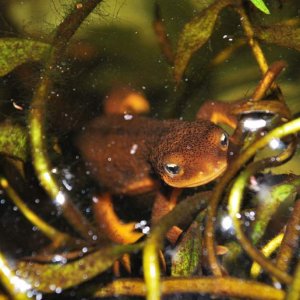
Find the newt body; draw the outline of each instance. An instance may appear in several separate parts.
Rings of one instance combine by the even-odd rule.
[[[228,138],[224,130],[207,120],[199,120],[190,122],[178,120],[158,120],[132,115],[110,116],[96,118],[83,128],[77,137],[75,142],[82,155],[88,169],[97,181],[110,192],[114,194],[135,194],[147,192],[155,189],[155,174],[159,175],[164,182],[171,186],[180,188],[185,187],[192,187],[202,185],[211,181],[220,175],[227,168],[227,158]]]
[[[94,200],[94,212],[99,224],[100,231],[104,231],[111,240],[118,243],[132,243],[138,240],[143,234],[135,232],[135,223],[124,224],[114,212],[111,194],[135,194],[154,190],[156,186],[154,178],[160,178],[168,185],[179,188],[199,186],[214,180],[224,172],[227,166],[228,138],[227,134],[215,124],[223,123],[236,130],[230,138],[231,142],[230,157],[234,156],[233,147],[238,154],[244,132],[243,127],[239,126],[239,116],[249,112],[265,111],[266,105],[271,112],[285,116],[289,119],[290,113],[284,102],[267,100],[262,105],[260,100],[264,95],[285,64],[281,64],[270,68],[252,95],[251,100],[241,101],[225,104],[218,101],[210,101],[201,107],[197,115],[198,120],[191,122],[176,120],[170,120],[160,121],[126,114],[126,112],[131,111],[134,106],[122,107],[118,101],[117,110],[104,110],[108,113],[121,114],[109,117],[100,117],[94,120],[78,135],[76,143],[89,169],[97,180],[111,193],[100,193]],[[157,191],[153,207],[151,220],[153,224],[163,216],[173,209],[177,201],[179,189],[174,189],[169,197]],[[182,231],[179,227],[174,226],[166,235],[169,241],[175,244]]]

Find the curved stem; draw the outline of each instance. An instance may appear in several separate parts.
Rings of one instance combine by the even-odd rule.
[[[284,235],[284,237],[276,259],[276,263],[277,267],[283,271],[286,271],[293,256],[294,252],[297,248],[299,240],[299,231],[298,229],[300,225],[300,200],[297,200],[294,205],[294,207],[291,215],[288,221]]]
[[[75,240],[68,235],[57,230],[51,226],[47,223],[31,210],[29,208],[23,201],[16,192],[10,185],[9,183],[4,177],[0,176],[0,184],[10,198],[28,220],[30,222],[34,225],[48,238],[52,241],[56,248],[67,244],[71,244],[75,245],[76,244]]]
[[[259,283],[254,281],[237,279],[238,278],[226,277],[193,277],[191,278],[166,278],[161,280],[161,292],[163,295],[167,295],[179,293],[192,293],[207,294],[224,297],[234,297],[250,299],[279,300],[283,299],[285,294],[282,290],[279,290],[265,284]],[[106,297],[118,295],[131,296],[135,295],[138,296],[145,296],[146,287],[142,280],[136,279],[130,279],[126,280],[116,280],[112,283],[104,287],[99,289],[94,293],[93,297]]]
[[[298,261],[295,272],[294,273],[292,284],[289,286],[287,294],[285,299],[288,300],[299,300],[300,296],[300,259],[298,259]]]
[[[288,119],[291,119],[291,115],[292,115],[289,109],[285,103],[277,100],[267,100],[256,102],[250,100],[248,101],[242,101],[241,103],[237,103],[236,107],[231,108],[231,113],[235,115],[240,115],[241,113],[256,112],[267,112],[272,114],[276,114],[280,115],[280,117]]]
[[[237,40],[231,45],[222,50],[216,55],[212,58],[209,64],[209,67],[214,67],[219,65],[229,59],[233,53],[246,44],[246,40],[242,38],[241,38]]]
[[[46,116],[46,103],[50,96],[50,92],[55,74],[59,72],[60,63],[68,42],[84,20],[89,14],[102,0],[82,0],[80,6],[76,6],[58,27],[52,45],[52,49],[37,87],[34,94],[31,107],[29,114],[30,140],[31,140],[33,162],[36,172],[41,184],[45,189],[51,198],[59,207],[70,224],[81,233],[82,236],[91,240],[93,233],[93,228],[89,225],[87,221],[66,195],[62,193],[62,188],[52,173],[52,168],[47,151],[45,122]]]
[[[165,24],[161,15],[161,12],[159,4],[155,1],[155,19],[153,23],[153,28],[156,35],[157,41],[163,55],[169,65],[173,66],[175,57],[171,42],[170,43],[165,25]]]
[[[277,77],[281,72],[287,65],[284,61],[277,61],[270,66],[264,75],[263,79],[262,79],[252,95],[251,98],[252,101],[258,101],[262,99],[265,95],[267,91],[272,85]]]
[[[266,73],[268,69],[268,64],[264,54],[258,42],[254,37],[255,35],[252,25],[244,9],[241,1],[239,1],[239,5],[236,9],[236,10],[240,16],[241,24],[244,30],[246,36],[248,40],[249,45],[256,60],[260,69],[262,74]],[[271,85],[271,89],[276,92],[277,96],[281,99],[282,97],[280,89],[277,84],[273,82]]]
[[[267,72],[268,68],[268,64],[265,57],[263,52],[259,44],[254,37],[254,31],[252,27],[252,25],[240,1],[240,4],[236,9],[241,18],[240,17],[242,27],[243,27],[246,36],[248,40],[249,45],[251,48],[254,56],[257,62],[262,73],[263,74]]]
[[[277,138],[281,138],[287,135],[295,133],[300,130],[300,118],[298,118],[274,129],[266,135],[260,139],[256,141],[246,149],[234,160],[221,178],[219,182],[216,186],[213,192],[208,208],[208,212],[206,225],[204,237],[205,239],[206,251],[209,265],[214,275],[222,276],[222,272],[221,268],[217,260],[214,241],[215,234],[214,233],[214,227],[217,209],[220,200],[226,188],[232,179],[239,171],[245,163],[251,159],[256,153],[259,150],[265,147],[272,139]]]
[[[237,238],[243,248],[250,257],[264,268],[268,272],[282,282],[287,284],[291,283],[292,279],[288,274],[282,271],[277,267],[270,262],[261,252],[256,249],[252,243],[246,236],[243,231],[240,220],[240,211],[243,194],[250,176],[259,170],[268,166],[272,160],[268,160],[260,161],[254,163],[250,166],[246,170],[242,172],[234,183],[229,195],[228,208],[229,214],[232,219]]]
[[[297,193],[298,188],[300,183],[300,177],[296,175],[296,178],[288,180],[277,185],[270,187],[268,193],[264,195],[264,201],[259,201],[258,207],[257,207],[255,215],[256,215],[255,220],[252,224],[252,228],[250,236],[251,241],[254,245],[258,244],[260,240],[264,235],[267,227],[270,221],[278,209],[287,199],[289,197],[293,194]],[[282,195],[281,191],[284,189],[286,193]]]
[[[143,253],[143,264],[144,276],[147,289],[147,299],[156,300],[160,299],[161,292],[160,285],[160,273],[158,251],[162,245],[163,239],[166,234],[172,226],[177,225],[189,218],[192,218],[194,214],[202,209],[206,206],[209,193],[205,194],[200,192],[200,195],[195,195],[178,204],[172,211],[161,219],[154,227],[149,237],[146,241]]]
[[[32,287],[27,281],[18,277],[15,273],[15,272],[10,265],[3,253],[0,252],[0,275],[1,283],[7,291],[11,297],[12,299],[21,300],[27,300],[32,298],[28,296],[27,297],[27,293]]]
[[[282,241],[283,237],[283,233],[281,233],[276,236],[263,247],[261,251],[265,257],[270,257],[272,253],[278,249]],[[257,278],[259,275],[261,271],[261,267],[258,263],[254,262],[251,267],[250,273],[252,278]]]

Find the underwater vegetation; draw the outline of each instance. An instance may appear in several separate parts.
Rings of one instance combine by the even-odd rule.
[[[160,299],[166,297],[189,299],[215,298],[278,299],[300,299],[299,233],[300,229],[299,170],[299,67],[300,60],[299,1],[225,0],[171,2],[167,1],[131,2],[83,0],[79,1],[9,1],[0,4],[0,77],[0,112],[0,263],[1,299],[52,299],[133,298]],[[55,21],[48,19],[48,9],[53,15]],[[25,27],[23,18],[32,20]]]

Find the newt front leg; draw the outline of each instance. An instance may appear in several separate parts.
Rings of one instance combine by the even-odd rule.
[[[122,244],[130,244],[134,243],[141,238],[143,234],[135,231],[135,223],[123,223],[116,214],[113,207],[111,196],[107,193],[93,198],[93,205],[94,215],[97,221],[99,227],[99,232],[105,232],[109,239],[117,243]]]

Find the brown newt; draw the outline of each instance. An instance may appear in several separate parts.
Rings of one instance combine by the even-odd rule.
[[[87,168],[98,182],[112,194],[135,194],[147,192],[156,188],[155,174],[158,174],[165,183],[171,186],[180,188],[197,186],[205,184],[215,179],[225,171],[227,164],[228,137],[225,131],[208,120],[185,121],[177,120],[158,120],[132,115],[110,116],[96,118],[80,131],[76,139],[76,144],[82,155]]]
[[[263,98],[277,76],[285,65],[279,62],[271,66],[254,92],[250,100],[235,101],[229,104],[225,104],[218,101],[211,101],[204,104],[197,115],[198,120],[192,122],[177,120],[156,120],[125,113],[129,111],[135,111],[135,103],[125,101],[123,95],[121,101],[117,101],[118,110],[109,110],[106,102],[106,112],[115,115],[96,118],[79,132],[76,139],[76,144],[91,174],[109,192],[101,194],[94,198],[94,210],[95,216],[100,225],[100,230],[104,230],[109,238],[120,243],[131,243],[140,238],[141,234],[134,231],[135,225],[131,223],[123,224],[114,211],[110,194],[135,194],[147,192],[157,188],[157,177],[167,184],[177,188],[193,187],[205,184],[220,176],[227,167],[228,138],[227,133],[213,123],[224,123],[233,128],[237,128],[239,116],[246,112],[269,111],[289,116],[289,112],[282,102],[276,100],[257,101]],[[168,199],[158,191],[152,213],[152,224],[176,205],[177,191],[175,190],[173,195]],[[181,231],[178,227],[168,238],[171,242],[175,242]],[[231,138],[231,145],[238,144],[240,129]],[[109,100],[117,97],[108,97]],[[124,103],[125,107],[120,104]]]

